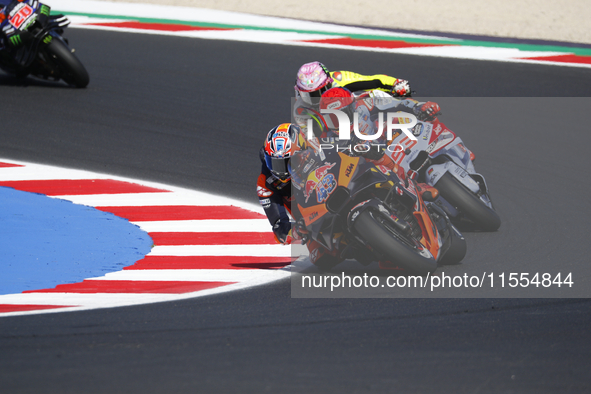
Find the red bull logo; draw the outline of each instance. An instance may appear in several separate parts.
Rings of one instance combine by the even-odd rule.
[[[305,202],[307,203],[310,196],[315,189],[317,185],[317,182],[312,180],[307,180],[305,185],[304,194],[304,195],[306,198]]]
[[[305,202],[307,203],[309,198],[316,189],[318,185],[331,168],[333,168],[337,163],[328,164],[330,163],[324,163],[326,164],[318,168],[308,176],[308,178],[305,184],[304,195],[306,198]]]

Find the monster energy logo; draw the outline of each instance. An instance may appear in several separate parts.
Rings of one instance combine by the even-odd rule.
[[[49,16],[50,10],[50,8],[48,6],[44,5],[42,5],[40,11],[40,13],[45,15]]]
[[[51,42],[52,38],[52,36],[48,36],[50,35],[46,36],[43,40],[44,43],[47,44],[50,42]]]
[[[15,36],[11,36],[10,39],[11,44],[14,46],[20,45],[22,41],[20,35],[13,35]]]

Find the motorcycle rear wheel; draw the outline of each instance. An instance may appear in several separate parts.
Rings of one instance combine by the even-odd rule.
[[[441,196],[451,204],[467,218],[473,222],[479,231],[494,232],[500,227],[501,223],[500,218],[496,212],[487,206],[473,193],[465,187],[449,173],[445,173],[434,186],[440,192]]]
[[[379,221],[379,214],[370,210],[366,210],[360,214],[354,223],[354,228],[358,235],[369,245],[392,263],[398,266],[403,274],[424,276],[435,271],[437,264],[435,258],[422,256],[418,250],[410,245],[408,240],[404,241],[406,237],[397,233],[395,229],[390,229],[386,228],[386,222]]]
[[[78,88],[83,88],[87,86],[89,82],[89,74],[79,59],[75,56],[67,45],[58,39],[55,38],[50,41],[46,48],[47,52],[59,66],[61,73],[60,77],[67,83],[75,86]]]

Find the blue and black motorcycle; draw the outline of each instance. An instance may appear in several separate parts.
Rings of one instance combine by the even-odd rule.
[[[0,51],[0,68],[6,72],[22,78],[31,75],[39,78],[57,81],[62,80],[68,84],[82,89],[87,86],[89,82],[88,72],[69,46],[67,40],[62,37],[64,29],[70,22],[64,15],[50,15],[50,7],[35,0],[16,0],[11,2],[0,1],[0,5],[7,4],[0,13],[0,27],[3,38],[2,47]]]

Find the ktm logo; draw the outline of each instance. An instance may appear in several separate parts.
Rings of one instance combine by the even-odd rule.
[[[350,176],[354,167],[354,164],[352,163],[346,168],[345,172],[345,176],[347,177],[351,177]]]

